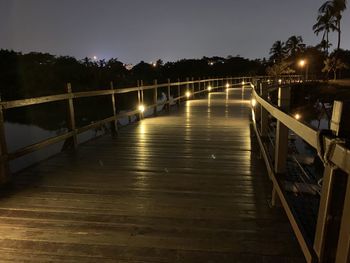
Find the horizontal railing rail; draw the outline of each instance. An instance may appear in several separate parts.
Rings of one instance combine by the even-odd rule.
[[[118,120],[127,117],[131,122],[131,117],[136,116],[138,120],[143,118],[142,110],[143,111],[153,107],[155,115],[157,106],[167,105],[169,108],[171,103],[179,103],[185,99],[190,99],[199,94],[226,87],[226,83],[232,86],[244,83],[249,84],[251,81],[251,77],[245,77],[210,78],[208,79],[190,80],[188,77],[186,81],[167,82],[158,84],[156,80],[153,85],[145,85],[140,81],[138,86],[127,88],[114,88],[112,82],[110,89],[97,90],[93,91],[73,92],[69,83],[67,85],[67,93],[26,99],[7,101],[0,101],[0,159],[1,163],[0,172],[0,183],[6,182],[10,179],[9,162],[49,146],[60,142],[64,142],[64,149],[73,147],[77,148],[77,136],[87,131],[98,128],[108,123],[111,123],[111,133],[116,134],[118,127]],[[30,107],[36,105],[52,103],[53,102],[67,102],[68,120],[68,132],[31,144],[8,153],[4,123],[4,114],[7,110],[26,107]],[[112,108],[113,114],[101,120],[94,121],[82,127],[77,127],[76,124],[75,108],[74,104],[75,100],[83,98],[93,98],[102,96],[111,96]],[[137,96],[137,108],[122,112],[117,112],[117,98],[119,94],[135,93]],[[157,90],[161,88],[167,88],[166,95],[166,101],[158,102]],[[153,90],[153,102],[146,105],[144,101],[144,96],[143,92]]]
[[[335,262],[348,263],[350,259],[349,255],[350,233],[349,223],[350,219],[350,181],[347,177],[350,173],[350,151],[344,143],[344,138],[336,138],[341,130],[341,117],[345,108],[342,102],[334,102],[331,130],[332,134],[325,136],[321,132],[298,120],[289,113],[290,93],[291,82],[284,83],[281,81],[273,83],[257,77],[253,82],[252,101],[254,101],[252,111],[254,128],[268,172],[273,184],[272,204],[280,201],[289,219],[304,254],[307,262]],[[318,153],[325,165],[322,187],[320,192],[318,212],[315,233],[311,243],[309,238],[305,234],[291,205],[281,182],[284,174],[288,172],[286,167],[288,151],[289,130],[293,132],[303,140]],[[268,135],[269,115],[277,120],[275,132],[275,146],[273,156],[269,155],[268,145],[265,139]],[[267,100],[268,92],[278,89],[278,105],[273,105]]]

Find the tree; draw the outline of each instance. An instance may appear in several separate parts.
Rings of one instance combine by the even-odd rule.
[[[293,62],[290,62],[285,59],[275,64],[270,67],[267,68],[266,71],[269,76],[277,77],[284,74],[291,74],[295,73],[295,70],[291,69],[290,67],[292,63]]]
[[[349,66],[339,59],[337,59],[334,55],[333,57],[327,58],[326,59],[324,62],[324,67],[322,70],[322,72],[327,72],[327,77],[332,70],[334,79],[335,81],[337,78],[337,72],[338,70],[347,69],[349,68]]]
[[[329,11],[325,11],[327,12],[318,15],[317,19],[317,23],[313,25],[313,29],[315,34],[317,35],[322,32],[323,32],[322,40],[321,43],[323,48],[327,55],[329,54],[329,48],[331,44],[329,42],[329,32],[332,31],[336,31],[337,29],[336,21]]]
[[[327,0],[319,9],[319,14],[322,15],[328,14],[335,19],[336,26],[338,34],[338,42],[337,47],[338,51],[340,49],[341,37],[341,24],[342,14],[345,9],[346,9],[347,5],[347,0]]]
[[[270,56],[271,54],[270,60],[274,61],[275,62],[280,62],[285,56],[285,45],[283,41],[277,40],[273,45],[270,50]]]
[[[286,41],[285,49],[285,53],[286,51],[290,56],[294,57],[296,53],[300,52],[301,51],[305,48],[305,44],[303,44],[303,40],[301,36],[294,36],[296,35],[292,36]]]

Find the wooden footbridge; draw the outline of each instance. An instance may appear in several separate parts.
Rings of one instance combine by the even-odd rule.
[[[321,138],[326,146],[332,144],[320,194],[308,194],[316,200],[316,222],[311,237],[297,211],[305,196],[288,190],[284,187],[288,170],[288,128],[300,136],[313,147],[317,147],[317,132],[296,120],[283,109],[288,100],[288,86],[300,79],[289,77],[274,83],[262,77],[213,79],[157,84],[132,88],[73,93],[69,84],[67,94],[15,101],[1,102],[0,136],[1,142],[1,178],[3,183],[0,199],[0,262],[239,262],[349,262],[349,184],[346,180],[349,169],[349,149],[325,136]],[[69,114],[69,127],[66,133],[12,152],[7,151],[3,115],[8,109],[46,103],[66,100]],[[74,102],[82,97],[109,96],[112,102],[111,116],[84,127],[77,127],[74,110]],[[59,142],[64,142],[65,150],[49,159],[11,175],[8,166],[12,160]],[[111,124],[112,134],[78,145],[79,134],[107,123]],[[122,113],[118,112],[118,95],[134,92],[138,99],[135,109]],[[271,86],[281,89],[279,105],[274,106],[267,100],[267,88]],[[274,154],[269,154],[267,139],[272,120],[276,120]],[[118,119],[135,116],[140,120],[121,128],[117,126]],[[165,110],[160,112],[157,98],[161,89],[166,93]],[[146,105],[142,98],[145,90],[153,90],[153,103]],[[144,117],[142,111],[152,108],[156,117]],[[339,124],[334,130],[340,131]]]

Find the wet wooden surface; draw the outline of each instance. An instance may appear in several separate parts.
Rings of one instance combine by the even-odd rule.
[[[268,201],[271,191],[271,186],[262,160],[258,159],[258,146],[250,127],[249,92],[235,89],[225,93],[213,93],[206,99],[188,101],[170,113],[156,118],[149,118],[120,130],[117,138],[106,136],[80,146],[76,152],[66,152],[18,174],[11,188],[2,189],[0,200],[0,262],[206,262],[305,262],[283,210],[279,208],[269,208]]]

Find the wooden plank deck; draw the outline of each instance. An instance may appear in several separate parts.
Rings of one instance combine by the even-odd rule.
[[[267,202],[271,192],[271,186],[262,160],[258,159],[258,148],[250,128],[249,91],[231,90],[228,97],[225,93],[213,93],[207,99],[188,101],[178,109],[157,118],[149,118],[120,130],[118,138],[106,136],[80,146],[76,152],[66,152],[18,174],[15,178],[12,188],[3,190],[0,199],[0,262],[219,262],[305,262],[283,210],[279,208],[270,209]]]

